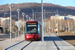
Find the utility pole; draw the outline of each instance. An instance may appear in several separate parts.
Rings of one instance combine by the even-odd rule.
[[[44,36],[45,34],[45,8],[44,10]]]
[[[49,34],[50,32],[50,19],[49,21]]]
[[[12,22],[11,13],[11,8],[14,6],[11,4],[9,4],[10,12],[10,44],[12,41],[12,36],[11,38],[12,34],[12,25],[11,20]]]
[[[44,41],[43,34],[43,0],[41,0],[41,10],[42,22],[42,43]]]
[[[32,14],[33,20],[34,22],[34,10],[32,10]]]
[[[51,20],[52,22],[52,34],[53,32],[53,20]]]
[[[28,15],[26,15],[26,21],[28,21]]]
[[[34,22],[36,19],[36,15],[34,15]]]
[[[31,17],[29,17],[29,21],[31,21]]]
[[[57,11],[57,35],[58,33],[58,9]]]
[[[5,35],[5,19],[4,21],[4,31],[3,31]],[[5,12],[4,14],[4,19],[5,17]]]
[[[19,33],[20,29],[19,24],[19,15],[20,9],[17,9],[18,17],[18,39],[19,37]]]

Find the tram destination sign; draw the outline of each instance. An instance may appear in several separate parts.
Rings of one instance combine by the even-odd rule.
[[[29,24],[38,24],[36,23],[26,23]]]

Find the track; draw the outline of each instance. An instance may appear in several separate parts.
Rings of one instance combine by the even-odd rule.
[[[44,41],[43,42],[39,41],[23,41],[17,44],[12,46],[11,48],[11,46],[7,48],[9,49],[6,50],[75,50],[75,47],[72,45],[68,43],[62,39],[58,37],[53,34],[45,34],[44,39]]]
[[[32,43],[32,41],[28,42],[30,41],[22,41],[20,42],[15,44],[9,47],[8,47],[5,49],[3,50],[22,50],[28,46],[28,45]]]

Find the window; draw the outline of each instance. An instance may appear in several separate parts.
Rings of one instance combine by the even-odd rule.
[[[37,33],[37,23],[35,24],[27,24],[27,33]]]

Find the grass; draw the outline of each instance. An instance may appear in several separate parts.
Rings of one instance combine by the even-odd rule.
[[[75,33],[71,32],[59,32],[59,34],[54,34],[57,36],[63,39],[69,43],[75,46]]]

